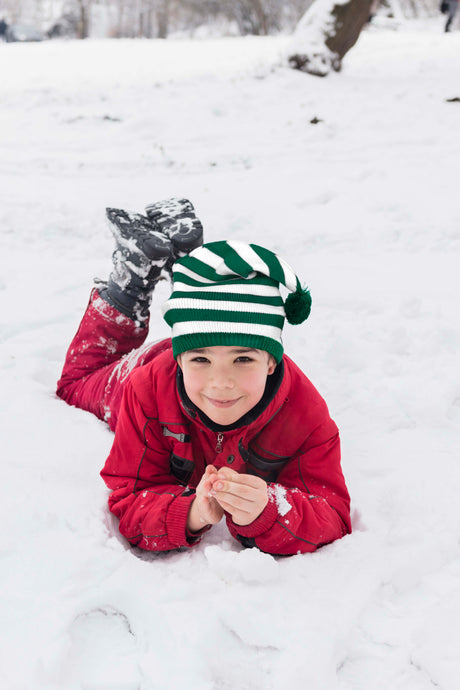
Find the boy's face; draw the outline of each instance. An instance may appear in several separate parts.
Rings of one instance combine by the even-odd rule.
[[[265,351],[237,346],[214,346],[187,351],[178,356],[177,361],[182,370],[185,389],[190,400],[216,424],[227,425],[234,423],[260,401],[264,392],[267,376],[272,374],[276,367],[275,359]]]

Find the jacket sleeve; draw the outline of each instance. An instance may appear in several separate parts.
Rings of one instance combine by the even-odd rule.
[[[170,550],[200,542],[199,536],[190,537],[186,530],[187,515],[194,496],[183,487],[170,472],[170,450],[164,438],[154,410],[149,410],[147,415],[143,410],[131,381],[127,382],[124,393],[113,445],[101,474],[111,493],[109,497],[109,510],[120,519],[119,528],[121,533],[132,544],[144,549],[157,551]]]
[[[246,546],[256,546],[262,551],[276,555],[288,555],[314,551],[321,546],[340,538],[351,531],[350,510],[350,500],[341,469],[340,458],[340,443],[338,430],[333,421],[329,419],[313,431],[299,454],[291,459],[279,474],[277,482],[268,484],[269,501],[261,515],[248,526],[237,526],[228,516],[227,521],[230,532]]]

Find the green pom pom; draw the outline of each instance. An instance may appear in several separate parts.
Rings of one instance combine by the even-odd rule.
[[[293,325],[299,324],[306,320],[310,314],[312,301],[310,293],[307,289],[298,288],[294,293],[289,294],[285,302],[285,312],[288,322]]]

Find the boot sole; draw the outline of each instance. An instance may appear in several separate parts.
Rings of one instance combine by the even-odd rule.
[[[148,218],[140,214],[128,212],[122,209],[110,208],[106,208],[106,216],[109,222],[109,225],[118,247],[124,255],[133,254],[133,260],[135,254],[142,254],[151,260],[155,260],[168,259],[171,255],[171,242],[168,237],[155,227]]]
[[[203,244],[203,227],[196,215],[192,203],[186,199],[172,198],[166,200],[153,203],[146,206],[146,212],[148,219],[157,224],[161,230],[171,241],[176,252],[187,253]]]

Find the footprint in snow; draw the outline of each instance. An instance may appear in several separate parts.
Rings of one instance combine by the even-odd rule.
[[[141,673],[138,665],[136,640],[127,617],[121,612],[110,606],[104,606],[79,615],[72,624],[69,630],[70,646],[61,668],[63,686],[71,690],[130,690],[138,690],[141,686]]]

